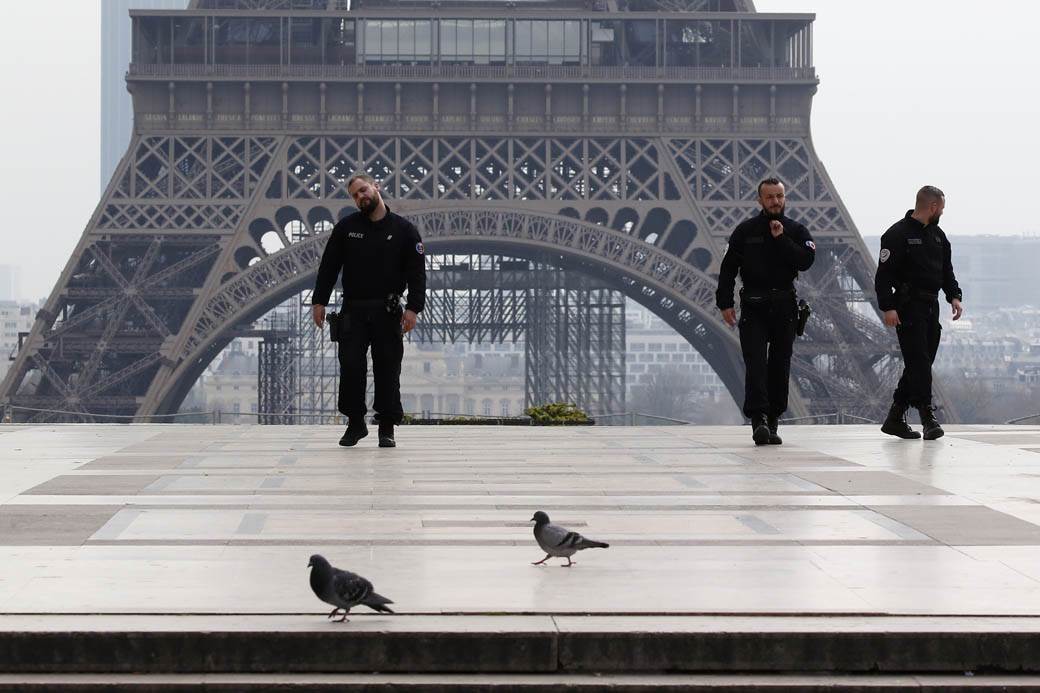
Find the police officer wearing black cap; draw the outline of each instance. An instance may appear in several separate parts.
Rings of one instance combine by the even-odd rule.
[[[375,390],[374,407],[380,447],[395,447],[394,428],[403,418],[400,390],[400,375],[403,356],[403,335],[415,327],[418,314],[424,309],[426,280],[424,248],[419,232],[411,222],[390,211],[381,196],[379,183],[368,175],[357,174],[348,181],[347,189],[359,211],[344,218],[333,228],[321,259],[312,299],[313,320],[320,329],[325,321],[325,309],[338,276],[342,272],[343,308],[339,323],[339,357],[341,372],[338,405],[339,411],[348,417],[348,427],[339,442],[342,446],[352,447],[369,433],[364,419],[367,410],[365,401],[367,366],[367,350],[371,347]],[[403,311],[399,302],[406,287],[407,301]]]
[[[778,419],[787,409],[791,358],[797,329],[798,307],[793,283],[799,272],[809,270],[815,259],[815,243],[806,227],[785,215],[785,188],[777,178],[768,178],[758,185],[758,201],[762,209],[758,215],[738,225],[731,236],[720,270],[716,301],[726,323],[732,327],[737,324],[734,296],[735,279],[739,272],[742,282],[739,327],[741,347],[745,364],[745,397],[742,411],[751,421],[755,445],[781,444],[782,440],[778,434]]]
[[[922,437],[906,423],[906,413],[910,405],[918,409],[925,440],[934,440],[944,435],[932,404],[932,367],[940,340],[938,292],[942,290],[952,309],[952,320],[958,320],[962,314],[962,293],[952,267],[951,245],[938,223],[945,207],[945,193],[933,186],[925,186],[918,191],[914,209],[885,232],[881,239],[881,248],[875,282],[878,303],[885,325],[895,328],[905,367],[893,396],[893,402],[881,431],[906,440]]]

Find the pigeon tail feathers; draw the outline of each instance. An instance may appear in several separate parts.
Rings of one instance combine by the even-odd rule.
[[[361,604],[379,612],[388,613],[393,613],[395,612],[386,605],[393,604],[393,601],[374,592],[365,599]]]

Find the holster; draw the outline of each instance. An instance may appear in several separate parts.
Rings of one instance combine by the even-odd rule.
[[[797,336],[803,336],[807,322],[812,312],[811,308],[807,302],[803,299],[798,300],[797,317],[797,323],[796,332]]]
[[[334,311],[329,313],[326,317],[329,327],[329,338],[331,342],[339,342],[341,335],[345,333],[347,327],[345,323],[349,320],[345,313],[342,315]]]
[[[403,315],[403,308],[400,302],[402,297],[400,295],[391,293],[387,295],[385,305],[387,312],[396,317]]]

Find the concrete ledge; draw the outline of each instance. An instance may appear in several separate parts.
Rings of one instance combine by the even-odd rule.
[[[282,675],[0,675],[0,692],[56,693],[63,690],[81,693],[127,692],[132,693],[195,693],[199,690],[255,693],[266,692],[343,691],[349,693],[368,693],[374,691],[406,691],[410,693],[472,693],[493,691],[535,693],[578,690],[582,693],[650,693],[673,690],[727,693],[811,693],[817,691],[839,691],[849,693],[942,691],[946,693],[986,693],[1000,691],[1034,691],[1040,689],[1040,676],[925,676],[685,675],[423,675],[333,675],[293,674]]]
[[[635,634],[631,633],[561,634],[559,641],[559,670],[567,672],[793,672],[859,673],[952,672],[1040,672],[1040,637],[1034,634],[986,633],[719,633],[703,634],[679,633]]]
[[[410,616],[357,616],[348,624],[327,623],[317,616],[0,616],[0,673],[195,674],[382,673],[701,673],[810,672],[827,674],[928,673],[1040,674],[1040,618],[738,617]]]
[[[557,636],[550,634],[466,633],[370,633],[345,631],[324,633],[234,632],[130,632],[120,633],[21,633],[4,635],[0,644],[0,671],[15,672],[172,673],[389,672],[555,672]]]

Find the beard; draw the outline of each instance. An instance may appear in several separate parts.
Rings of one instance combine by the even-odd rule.
[[[928,221],[929,225],[937,225],[943,213],[940,212],[929,217]]]
[[[363,200],[358,206],[359,211],[363,214],[368,215],[375,210],[378,204],[375,198],[368,198],[367,200]]]
[[[769,209],[764,209],[766,215],[769,220],[773,221],[780,220],[784,213],[786,204],[780,206],[778,211],[774,212]]]

